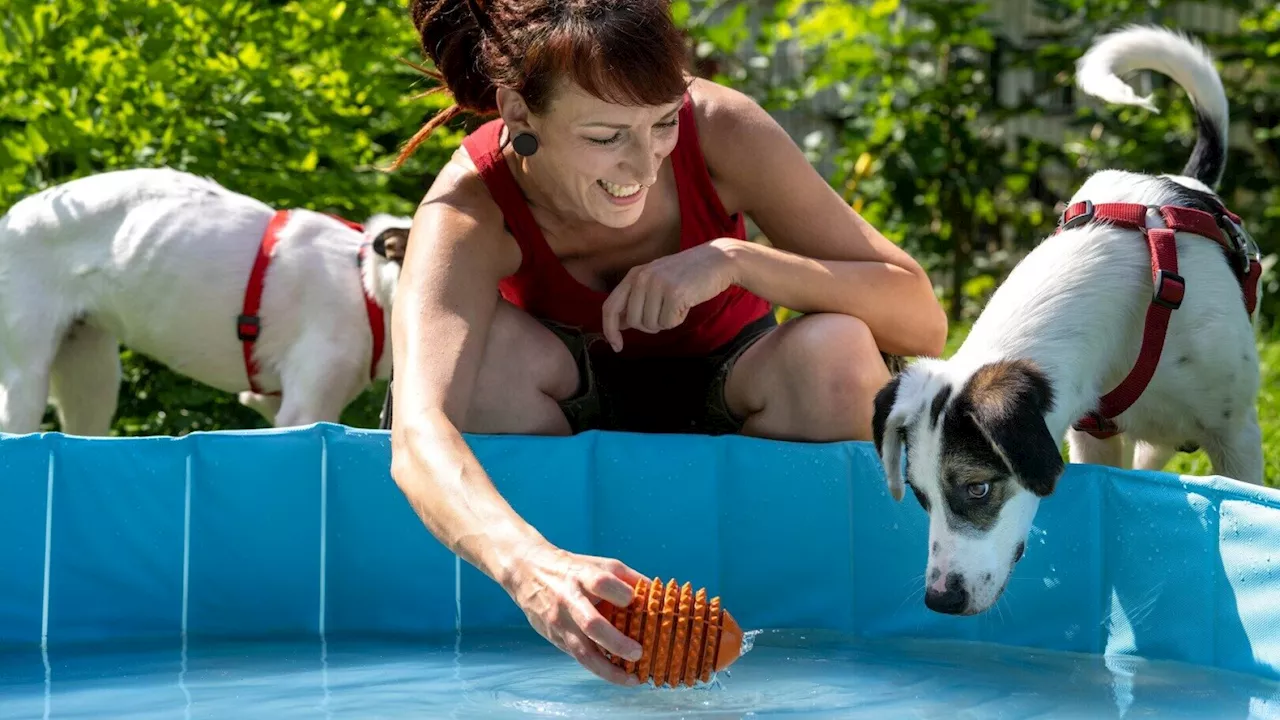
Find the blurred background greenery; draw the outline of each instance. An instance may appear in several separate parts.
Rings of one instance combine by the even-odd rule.
[[[1242,215],[1267,256],[1261,337],[1267,384],[1262,401],[1269,478],[1280,476],[1280,433],[1274,385],[1280,369],[1275,262],[1280,215],[1280,7],[1272,1],[1167,2],[1163,0],[844,0],[674,0],[671,7],[690,38],[690,51],[698,73],[744,90],[773,112],[832,185],[875,225],[925,264],[952,319],[952,350],[1005,272],[1053,228],[1059,204],[1091,171],[1112,165],[1152,172],[1180,171],[1195,138],[1188,98],[1159,75],[1140,77],[1140,90],[1153,93],[1161,112],[1100,106],[1071,89],[1073,63],[1093,36],[1131,22],[1155,22],[1187,30],[1209,45],[1221,62],[1234,122],[1223,196]],[[276,206],[312,208],[359,220],[376,211],[409,214],[470,125],[462,122],[438,134],[398,173],[383,172],[404,140],[441,105],[441,97],[417,98],[430,83],[398,59],[422,62],[404,0],[287,1],[197,0],[13,0],[0,13],[0,212],[25,195],[72,178],[112,169],[162,165],[199,173]],[[221,394],[122,348],[125,372],[115,433],[135,435],[263,426],[261,417]],[[375,427],[385,385],[379,382],[347,410],[343,422]],[[1207,472],[1208,463],[1201,453],[1176,459],[1170,469]]]

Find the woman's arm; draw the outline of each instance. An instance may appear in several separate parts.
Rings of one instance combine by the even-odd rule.
[[[474,390],[489,329],[497,306],[497,283],[520,262],[502,242],[501,229],[482,227],[482,209],[469,206],[465,191],[433,189],[416,212],[397,289],[391,327],[396,382],[392,434],[392,475],[425,525],[447,547],[506,588],[516,557],[546,540],[511,508],[494,486],[460,435]],[[442,177],[436,187],[447,186],[453,178]]]
[[[786,132],[753,100],[739,92],[705,81],[696,81],[693,87],[698,103],[699,136],[707,163],[729,213],[746,212],[768,237],[772,247],[729,241],[719,243],[730,256],[735,282],[771,302],[802,312],[835,312],[858,317],[868,325],[882,351],[902,356],[940,356],[947,335],[947,320],[926,273],[911,256],[883,236],[848,205],[814,169]]]
[[[500,215],[476,179],[451,166],[437,181],[415,216],[392,310],[392,335],[395,372],[391,475],[415,512],[440,543],[494,580],[514,599],[538,632],[598,676],[625,685],[635,680],[605,658],[600,648],[632,660],[639,658],[640,645],[621,633],[595,609],[596,598],[626,606],[640,574],[616,560],[571,554],[555,547],[517,513],[500,494],[462,436],[488,336],[497,309],[499,280],[515,271],[520,262],[519,248],[503,233]]]

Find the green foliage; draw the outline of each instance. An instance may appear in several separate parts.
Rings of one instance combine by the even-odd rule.
[[[1052,200],[1030,191],[1042,157],[1040,148],[1011,153],[991,115],[1000,115],[991,94],[990,55],[996,47],[998,24],[990,17],[987,3],[934,0],[906,3],[889,0],[852,4],[837,0],[780,0],[759,20],[758,58],[725,74],[775,110],[806,105],[824,107],[835,138],[830,147],[817,150],[834,168],[830,181],[882,234],[903,245],[945,285],[940,294],[950,298],[953,320],[965,318],[965,299],[988,292],[995,282],[973,279],[1019,246],[1025,247],[1052,218]],[[771,63],[782,43],[799,54],[801,67],[791,82],[778,83],[778,73]],[[1012,247],[1003,241],[1000,230],[1015,240]]]
[[[354,0],[253,3],[228,0],[17,0],[0,13],[0,211],[27,194],[76,177],[121,168],[167,166],[208,176],[228,187],[279,207],[305,207],[360,220],[377,211],[409,214],[459,138],[443,130],[398,173],[384,172],[399,147],[441,102],[412,99],[426,86],[420,75],[397,59],[419,60],[416,38],[403,1]],[[261,426],[262,419],[227,396],[179,376],[144,358],[124,350],[125,379],[116,431],[122,434],[178,434],[192,430]],[[374,427],[384,385],[379,385],[349,409],[343,420]]]
[[[1229,33],[1195,33],[1217,56],[1236,130],[1232,135],[1226,171],[1219,190],[1228,206],[1244,218],[1246,226],[1272,265],[1280,248],[1280,73],[1276,72],[1280,7],[1262,0],[1230,0],[1217,5],[1242,13],[1238,29]],[[1196,136],[1193,107],[1185,93],[1161,74],[1151,74],[1153,100],[1160,113],[1155,113],[1139,108],[1081,107],[1074,115],[1068,136],[1062,141],[1060,157],[1072,171],[1069,178],[1073,184],[1092,172],[1105,167],[1123,167],[1152,173],[1179,172],[1190,155]],[[1122,2],[1115,0],[1037,0],[1045,14],[1064,23],[1062,35],[1022,61],[1043,72],[1055,75],[1059,89],[1072,81],[1068,71],[1092,35],[1138,20],[1163,21],[1171,4],[1157,0]],[[1269,331],[1280,308],[1280,277],[1270,270],[1264,278],[1263,328]]]
[[[1017,43],[1006,37],[985,3],[939,1],[846,3],[838,0],[778,0],[757,9],[752,43],[726,46],[746,20],[733,15],[711,22],[732,24],[734,33],[694,31],[706,56],[725,52],[717,78],[740,86],[773,110],[823,107],[837,140],[813,155],[834,165],[831,183],[885,235],[907,247],[945,286],[939,293],[951,303],[953,324],[944,356],[956,351],[990,293],[1015,262],[1054,228],[1059,204],[1092,172],[1105,167],[1126,167],[1153,173],[1181,171],[1195,141],[1194,114],[1185,94],[1156,73],[1151,77],[1159,113],[1080,102],[1065,112],[1058,102],[1072,84],[1074,63],[1094,36],[1135,21],[1165,21],[1172,4],[1161,0],[1036,0],[1037,10],[1054,22],[1049,35]],[[1241,12],[1239,30],[1219,35],[1196,32],[1220,59],[1234,122],[1238,125],[1221,191],[1229,206],[1242,215],[1272,267],[1280,247],[1280,85],[1280,6],[1266,0],[1231,0],[1217,5]],[[1266,477],[1280,478],[1280,343],[1273,323],[1280,306],[1280,280],[1270,268],[1264,276],[1263,392],[1258,402],[1267,452]],[[995,103],[992,72],[1025,69],[1051,80],[1030,95],[1005,105]],[[1000,122],[1029,119],[1063,124],[1064,138],[1006,137]],[[1203,451],[1172,460],[1169,470],[1197,473],[1210,471]],[[690,2],[689,18],[708,15],[717,4]]]
[[[1163,20],[1171,8],[1167,0],[1036,0],[1036,8],[1054,22],[1050,35],[1013,43],[986,3],[957,0],[778,0],[750,3],[721,0],[672,0],[672,13],[690,34],[700,68],[715,79],[740,88],[774,111],[818,108],[834,142],[806,148],[829,173],[828,180],[882,232],[911,251],[933,274],[955,321],[949,347],[954,350],[970,321],[1014,262],[1052,230],[1058,203],[1093,170],[1114,165],[1162,173],[1181,169],[1194,140],[1191,109],[1183,93],[1154,76],[1158,112],[1084,104],[1063,114],[1052,102],[1070,86],[1073,63],[1094,35],[1135,20]],[[382,173],[400,145],[443,101],[414,98],[428,83],[397,59],[422,60],[403,0],[287,1],[248,3],[235,0],[14,0],[0,14],[0,211],[22,196],[67,179],[115,168],[165,165],[199,173],[277,206],[308,207],[359,219],[374,211],[410,212],[461,134],[442,130],[397,174]],[[1237,33],[1203,36],[1223,62],[1233,115],[1253,146],[1235,142],[1223,191],[1268,254],[1275,252],[1280,223],[1280,9],[1270,0],[1228,0],[1242,14]],[[262,419],[234,401],[126,350],[117,433],[178,434],[198,429],[262,426]],[[1011,105],[995,102],[993,73],[1026,68],[1051,82]],[[1066,122],[1067,137],[1050,140],[1006,135],[1002,123],[1013,118]],[[344,423],[375,425],[384,387],[381,383],[347,410]],[[1269,271],[1263,309],[1266,326],[1280,307],[1280,279]],[[1280,359],[1267,344],[1268,379],[1274,381]],[[1267,394],[1263,417],[1274,416],[1275,398]]]
[[[1035,8],[1056,23],[1046,36],[1012,40],[988,3],[953,0],[846,2],[839,0],[776,0],[755,9],[753,18],[740,13],[709,19],[720,4],[687,1],[685,12],[704,55],[722,55],[719,79],[738,85],[772,109],[818,108],[834,132],[834,142],[812,153],[835,169],[828,179],[881,232],[910,251],[935,276],[955,322],[971,319],[1012,264],[1053,230],[1060,203],[1093,171],[1110,165],[1162,173],[1181,170],[1195,139],[1192,110],[1184,95],[1156,76],[1158,115],[1140,109],[1099,107],[1080,101],[1077,110],[1064,110],[1058,101],[1070,88],[1075,61],[1096,35],[1134,21],[1160,21],[1170,9],[1164,0],[1037,0]],[[1238,31],[1220,36],[1201,34],[1223,61],[1233,115],[1255,145],[1234,144],[1222,192],[1269,254],[1277,250],[1272,239],[1280,233],[1280,149],[1276,25],[1277,6],[1262,0],[1234,0],[1222,4],[1243,12]],[[1010,101],[996,101],[997,75],[1021,70],[1051,79],[1029,95]],[[1065,125],[1065,138],[1007,133],[1006,120],[1033,125],[1042,117],[1047,125]],[[1267,273],[1266,326],[1280,305],[1280,281]],[[755,24],[751,43],[736,42],[748,22]]]
[[[415,57],[413,32],[404,9],[386,2],[256,4],[214,0],[179,3],[143,0],[18,1],[0,27],[0,91],[4,111],[0,131],[0,205],[71,177],[115,168],[164,165],[208,175],[235,190],[250,192],[266,202],[363,216],[376,211],[409,212],[424,189],[423,171],[438,164],[443,154],[429,150],[407,171],[391,176],[376,170],[423,117],[425,104],[405,102],[416,74],[395,60]]]

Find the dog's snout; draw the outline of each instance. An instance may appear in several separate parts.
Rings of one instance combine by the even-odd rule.
[[[963,584],[960,576],[954,572],[947,575],[943,591],[938,591],[932,585],[927,589],[925,595],[925,603],[928,608],[936,612],[947,614],[960,614],[964,612],[969,602],[969,595]]]
[[[1024,556],[1026,547],[1024,542],[1019,542],[1015,550],[1013,562],[1016,563],[1020,561]]]

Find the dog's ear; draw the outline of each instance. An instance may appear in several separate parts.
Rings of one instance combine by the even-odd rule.
[[[901,474],[901,445],[899,433],[901,426],[901,420],[893,416],[892,412],[897,400],[901,379],[900,375],[888,382],[875,396],[872,423],[874,445],[883,465],[890,494],[895,501],[901,501],[904,495],[904,484]]]
[[[390,261],[399,263],[403,261],[408,242],[409,228],[394,227],[383,231],[373,240],[372,247],[375,252]]]
[[[1052,386],[1046,375],[1032,362],[1025,360],[1012,360],[991,363],[982,367],[968,380],[957,401],[956,407],[964,407],[979,431],[1002,461],[1027,489],[1041,497],[1051,494],[1065,467],[1058,442],[1051,434],[1044,420],[1044,414],[1053,408],[1054,396]]]

